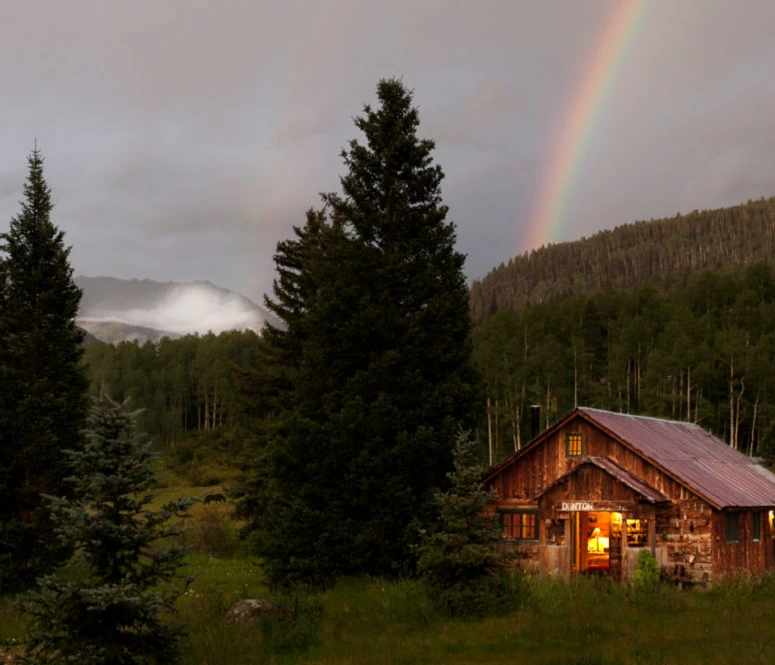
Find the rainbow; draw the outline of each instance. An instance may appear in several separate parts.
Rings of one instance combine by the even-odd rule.
[[[645,11],[647,0],[618,0],[616,6],[604,27],[601,38],[589,58],[582,78],[571,100],[541,185],[540,193],[532,211],[527,229],[527,248],[537,248],[547,243],[559,241],[568,220],[567,210],[578,180],[581,165],[590,145],[605,102],[620,69],[622,63]]]

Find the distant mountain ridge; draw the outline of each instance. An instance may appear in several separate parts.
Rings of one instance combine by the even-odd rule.
[[[577,241],[548,245],[516,257],[490,271],[483,279],[474,281],[470,290],[471,313],[475,324],[481,324],[493,310],[521,311],[527,306],[572,293],[589,295],[609,288],[627,289],[648,284],[668,285],[672,281],[680,281],[692,272],[709,269],[736,272],[753,263],[775,257],[775,196],[723,209],[698,211],[665,219],[637,222],[602,231]]]
[[[74,281],[83,291],[78,320],[80,326],[102,341],[115,342],[124,340],[157,341],[165,336],[173,338],[188,334],[250,329],[259,332],[265,321],[272,317],[262,308],[244,296],[206,281],[197,281],[184,283],[134,279],[128,280],[110,277],[95,277],[77,276]]]

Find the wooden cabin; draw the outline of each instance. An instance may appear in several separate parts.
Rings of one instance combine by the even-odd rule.
[[[565,577],[580,574],[608,575],[617,580],[630,579],[640,551],[648,547],[665,575],[683,582],[700,583],[742,570],[757,574],[775,567],[775,475],[695,424],[578,407],[485,475],[484,483],[498,493],[489,510],[500,516],[505,540],[515,549],[517,565]]]

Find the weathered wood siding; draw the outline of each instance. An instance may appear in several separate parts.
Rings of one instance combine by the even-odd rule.
[[[565,434],[579,432],[584,435],[584,456],[607,457],[672,499],[681,500],[696,498],[690,491],[638,455],[580,417],[576,417],[564,426],[502,470],[492,481],[492,486],[498,491],[498,504],[506,505],[529,501],[544,490],[562,475],[580,463],[583,458],[566,458]]]
[[[696,498],[657,507],[656,514],[656,558],[661,569],[668,578],[683,582],[698,583],[707,583],[713,577],[712,533],[713,507],[700,500]]]
[[[620,503],[634,510],[640,498],[639,494],[598,467],[587,465],[583,465],[574,473],[544,494],[539,501],[539,509],[545,513],[551,511],[553,506],[565,501],[611,501]]]
[[[582,462],[583,458],[567,458],[566,453],[566,433],[581,433],[584,438],[584,456],[607,457],[671,499],[671,503],[648,507],[654,524],[650,543],[663,573],[672,579],[694,583],[705,583],[715,578],[744,570],[756,574],[775,568],[775,539],[767,508],[761,510],[761,536],[758,542],[753,541],[752,510],[740,511],[740,535],[738,543],[728,543],[726,537],[726,512],[717,510],[688,488],[580,416],[576,416],[501,470],[488,484],[497,491],[497,498],[491,508],[539,508],[539,541],[511,544],[519,553],[519,567],[536,567],[561,574],[570,567],[570,543],[566,541],[566,546],[553,546],[545,542],[545,520],[558,517],[552,508],[563,501],[620,501],[627,504],[629,516],[647,518],[644,505],[637,509],[639,494],[597,467],[587,465],[541,497],[540,505],[533,500],[559,478]],[[639,548],[624,548],[624,578],[629,577],[634,567]]]
[[[761,520],[760,541],[753,541],[753,510],[739,511],[739,540],[735,543],[728,543],[726,530],[728,511],[715,511],[712,520],[712,540],[713,574],[719,577],[734,574],[742,569],[753,574],[760,574],[775,567],[775,542],[772,538],[772,531],[767,510],[762,510],[759,515]]]
[[[541,542],[527,541],[511,541],[506,545],[513,555],[512,567],[519,570],[540,571],[559,577],[565,578],[569,577],[571,572],[570,557],[571,547],[567,546],[548,545]]]

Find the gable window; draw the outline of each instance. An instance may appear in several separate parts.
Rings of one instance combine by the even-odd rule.
[[[566,445],[566,457],[571,458],[576,458],[583,457],[584,441],[582,433],[567,433],[565,441]]]
[[[505,539],[516,540],[539,540],[537,510],[513,510],[511,511],[499,511],[502,520],[503,536]]]
[[[739,512],[732,511],[726,513],[726,542],[729,544],[738,543],[740,539],[740,527]]]
[[[752,540],[755,542],[759,542],[761,539],[761,512],[756,510],[752,512]]]

